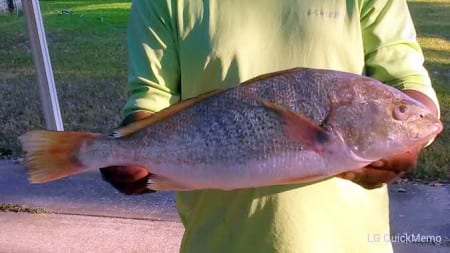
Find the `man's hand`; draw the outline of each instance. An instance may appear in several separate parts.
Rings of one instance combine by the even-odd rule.
[[[114,166],[110,167],[102,168],[100,170],[103,179],[109,183],[119,191],[122,193],[129,195],[134,194],[141,194],[148,193],[153,191],[147,188],[147,182],[150,175],[149,171],[145,168],[136,166]],[[124,126],[132,122],[140,120],[151,116],[151,114],[147,112],[138,112],[125,118],[121,125]]]
[[[358,184],[367,189],[372,189],[381,187],[385,183],[390,183],[394,181],[406,173],[411,171],[416,165],[420,149],[414,149],[405,153],[393,156],[382,160],[376,161],[366,167],[348,172],[345,172],[337,176],[345,179],[350,180]]]
[[[350,180],[368,189],[380,188],[385,183],[389,183],[394,181],[406,173],[411,171],[416,165],[420,150],[424,147],[419,147],[409,150],[408,152],[377,161],[363,168],[347,172],[337,175],[339,177]],[[425,95],[417,91],[411,90],[405,90],[404,93],[424,104],[430,111],[437,115],[438,111],[432,100]]]
[[[142,167],[132,166],[111,166],[113,167],[100,168],[103,180],[107,181],[109,183],[115,188],[122,193],[129,195],[135,195],[153,192],[155,192],[147,188],[147,182],[150,175],[147,169]]]

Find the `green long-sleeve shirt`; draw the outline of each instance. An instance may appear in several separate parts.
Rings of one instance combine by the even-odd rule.
[[[405,1],[401,0],[308,0],[190,0],[135,0],[132,5],[128,32],[129,54],[129,99],[124,110],[126,115],[141,110],[156,112],[178,101],[221,87],[229,87],[261,74],[294,67],[306,67],[332,69],[368,75],[402,89],[413,89],[424,93],[438,104],[427,73],[423,67],[423,57],[415,37],[415,32]],[[310,253],[391,252],[391,245],[388,241],[389,227],[388,199],[386,187],[373,190],[366,190],[352,182],[336,178],[310,184],[292,185],[239,190],[227,192],[209,190],[205,191],[180,192],[176,194],[177,207],[186,230],[183,239],[181,251],[197,253],[244,252],[255,252]]]

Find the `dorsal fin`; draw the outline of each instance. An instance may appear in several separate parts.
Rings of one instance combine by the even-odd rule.
[[[127,136],[132,134],[140,130],[150,126],[171,116],[179,112],[184,110],[208,97],[221,93],[225,90],[223,89],[218,89],[200,95],[192,98],[187,99],[166,108],[156,113],[149,117],[129,124],[123,127],[116,129],[108,136],[114,138],[119,138]]]

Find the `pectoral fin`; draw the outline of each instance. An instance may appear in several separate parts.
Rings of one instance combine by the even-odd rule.
[[[304,116],[298,113],[268,101],[260,101],[261,104],[267,108],[277,113],[281,118],[284,124],[284,130],[287,135],[296,140],[300,142],[313,150],[317,152],[322,152],[324,148],[324,145],[329,141],[329,136],[327,132],[319,126],[315,124],[310,120]]]

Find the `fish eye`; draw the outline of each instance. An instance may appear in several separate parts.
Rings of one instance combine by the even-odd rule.
[[[394,108],[394,112],[393,115],[396,120],[404,121],[408,119],[409,118],[408,107],[406,105],[402,104],[402,105],[397,106]]]

